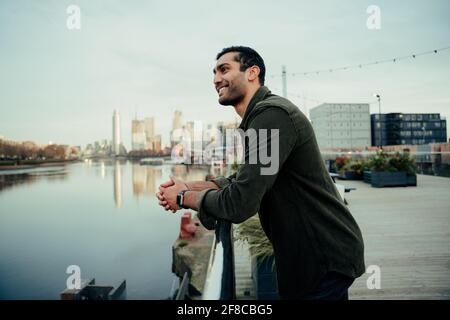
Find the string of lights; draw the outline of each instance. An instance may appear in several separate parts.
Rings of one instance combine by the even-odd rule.
[[[292,92],[287,92],[288,96],[288,98],[297,98],[302,99],[313,102],[319,104],[327,103],[323,100],[319,100],[314,98],[307,97],[307,95],[304,95]],[[369,102],[365,102],[365,103],[370,105],[374,104],[378,104],[378,100],[376,100]],[[274,87],[275,88],[272,88],[274,92],[280,92],[282,91],[278,88]]]
[[[443,51],[450,50],[450,46],[442,48],[431,50],[423,52],[410,54],[408,55],[400,56],[388,59],[378,60],[372,62],[362,63],[340,67],[323,69],[313,71],[286,73],[287,76],[305,76],[315,74],[317,75],[325,73],[329,73],[339,71],[362,68],[364,67],[382,64],[389,63],[395,63],[399,61],[410,59],[414,59],[418,57],[427,55],[436,54]],[[270,78],[282,77],[282,74],[277,74],[275,75],[271,75]]]

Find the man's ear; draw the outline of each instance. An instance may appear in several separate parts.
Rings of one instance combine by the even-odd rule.
[[[254,80],[258,79],[260,72],[260,68],[258,66],[254,65],[254,66],[248,68],[248,80],[251,81],[256,81]]]

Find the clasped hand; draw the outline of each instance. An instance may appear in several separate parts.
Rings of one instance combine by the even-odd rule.
[[[178,193],[184,190],[188,189],[187,184],[181,180],[177,179],[170,175],[170,180],[163,183],[159,186],[159,192],[156,193],[156,197],[157,197],[159,201],[159,205],[161,205],[167,211],[171,211],[174,213],[182,208],[177,205],[176,201]]]

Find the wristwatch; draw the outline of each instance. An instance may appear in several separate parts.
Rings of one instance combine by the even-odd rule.
[[[184,206],[184,196],[185,192],[190,191],[186,189],[187,190],[183,190],[177,194],[176,204],[177,202],[177,204],[180,208],[189,209],[189,207]]]

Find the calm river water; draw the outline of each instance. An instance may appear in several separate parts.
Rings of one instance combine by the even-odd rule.
[[[167,180],[170,174],[189,180],[204,180],[207,170],[187,168],[181,165],[141,166],[137,163],[107,160],[72,164],[66,166],[17,171],[0,172],[0,299],[59,299],[59,293],[66,288],[66,270],[69,265],[79,265],[82,279],[95,278],[97,284],[116,285],[124,278],[127,282],[127,299],[164,299],[168,297],[175,277],[171,272],[172,253],[171,246],[178,236],[179,231],[181,211],[176,214],[167,212],[159,206],[155,194],[160,183]]]

